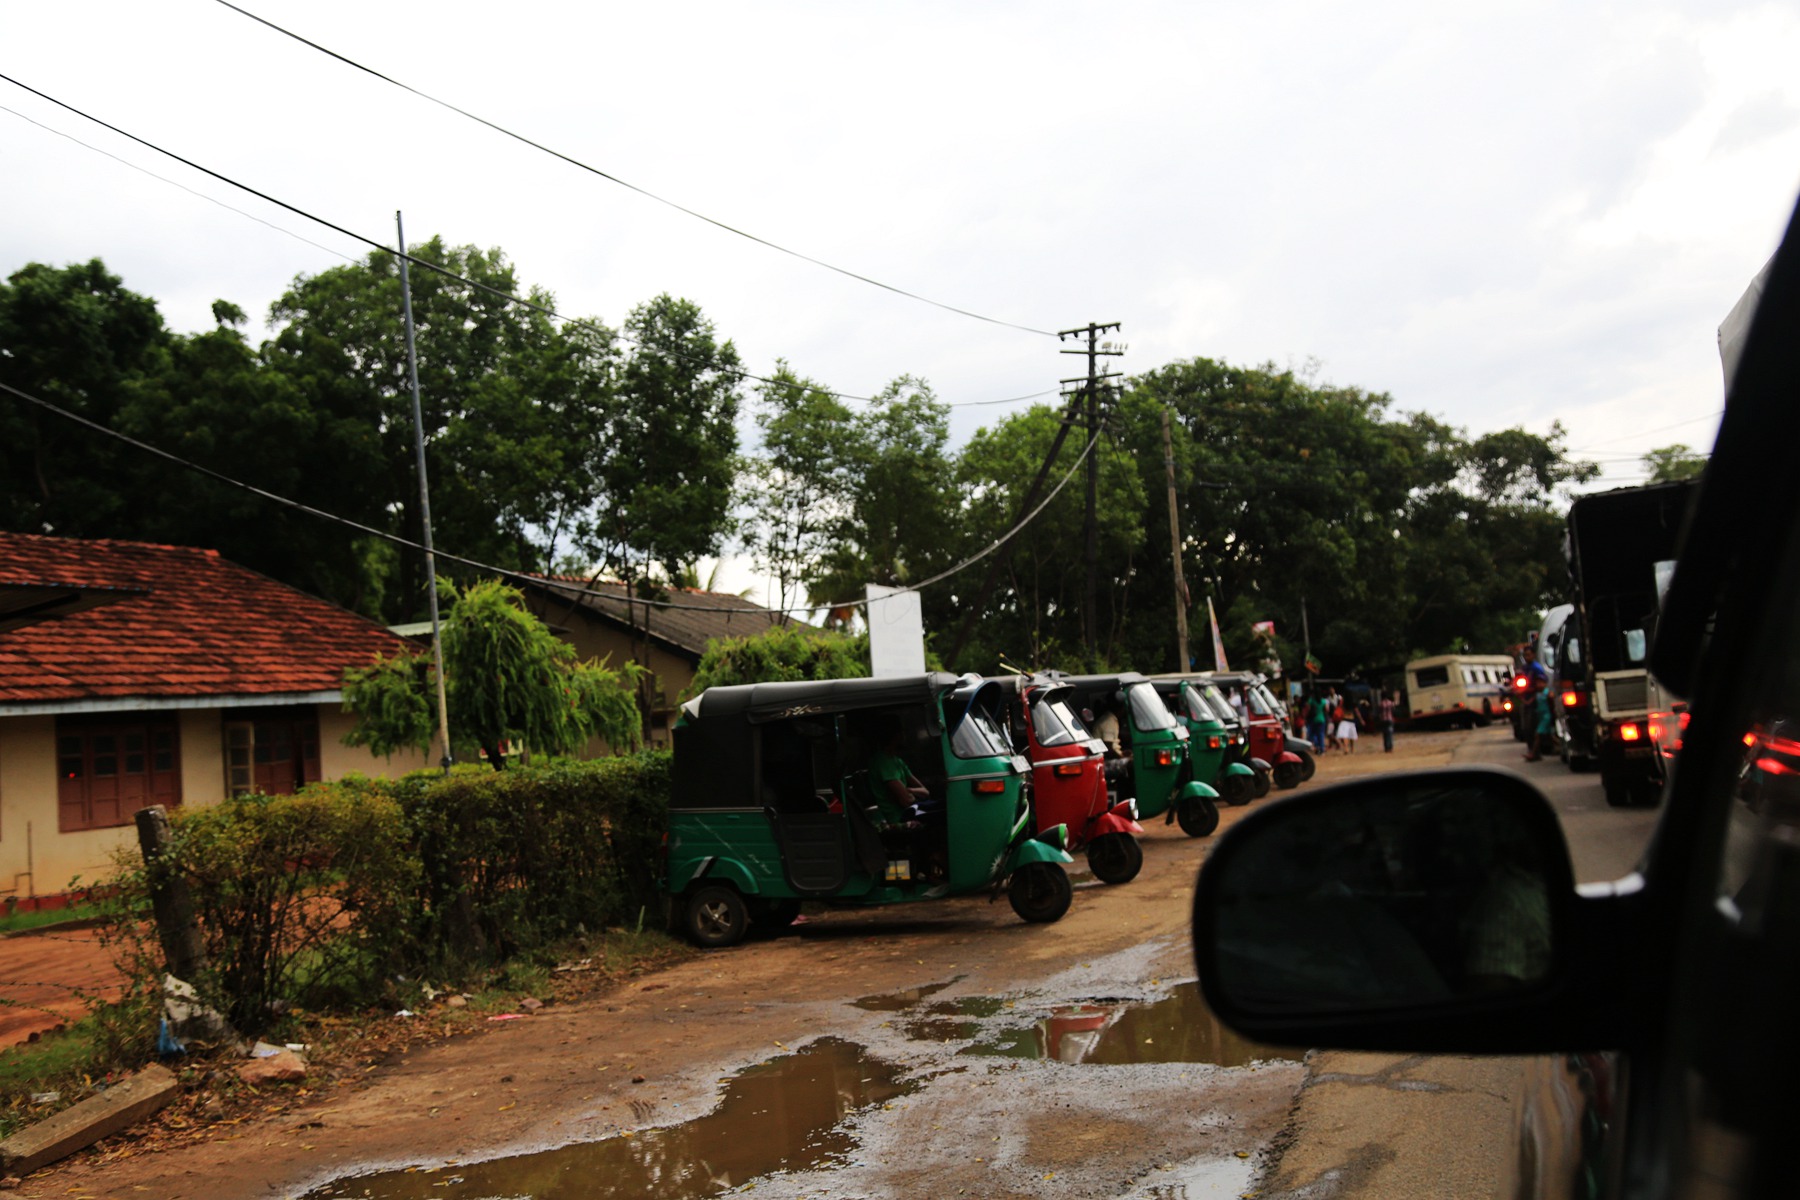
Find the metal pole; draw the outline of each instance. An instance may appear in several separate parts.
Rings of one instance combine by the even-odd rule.
[[[417,369],[414,321],[410,295],[407,249],[401,213],[396,211],[396,221],[403,303],[406,348],[414,430],[429,613],[432,627],[432,647],[436,680],[438,727],[433,748],[446,774],[452,764],[447,709],[447,696],[436,581],[420,391]]]
[[[1169,520],[1172,551],[1172,562],[1178,645],[1178,670],[1184,672],[1190,669],[1187,614],[1187,590],[1183,568],[1178,519],[1177,490],[1170,421],[1168,410],[1165,406],[1161,414],[1167,480]]]

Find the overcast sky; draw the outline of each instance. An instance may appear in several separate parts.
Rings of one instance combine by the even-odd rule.
[[[1722,401],[1715,328],[1777,244],[1800,189],[1800,11],[1790,4],[1673,3],[1454,5],[888,3],[491,4],[244,0],[244,7],[322,45],[653,192],[794,250],[966,310],[1044,331],[1119,320],[1128,373],[1195,356],[1314,369],[1318,380],[1383,392],[1473,432],[1562,421],[1572,449],[1605,461],[1609,484],[1641,479],[1637,454],[1675,441],[1709,447]],[[246,184],[372,238],[390,243],[397,208],[410,236],[499,247],[566,312],[619,324],[632,306],[664,290],[697,301],[758,373],[780,359],[837,390],[865,395],[910,372],[957,405],[1046,392],[1077,368],[1051,338],[933,308],[743,240],[496,134],[206,0],[0,5],[0,72]],[[361,255],[364,248],[0,82],[0,270],[101,257],[181,331],[206,328],[215,297],[262,316],[291,279]],[[1023,402],[956,409],[956,441]]]

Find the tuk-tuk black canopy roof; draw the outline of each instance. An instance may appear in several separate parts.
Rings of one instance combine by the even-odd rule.
[[[926,703],[959,685],[959,677],[945,672],[932,672],[920,675],[816,681],[789,681],[709,688],[691,704],[689,716],[706,722],[734,717],[754,724],[791,717]]]
[[[1147,677],[1137,672],[1124,672],[1111,674],[1069,675],[1053,671],[1045,673],[1045,677],[1053,683],[1070,685],[1079,693],[1086,695],[1101,693],[1117,693],[1134,684],[1148,681]]]

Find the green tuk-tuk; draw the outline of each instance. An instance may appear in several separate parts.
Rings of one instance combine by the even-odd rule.
[[[1214,684],[1205,679],[1179,674],[1151,676],[1151,682],[1172,713],[1179,718],[1189,733],[1188,778],[1209,784],[1220,797],[1242,796],[1246,799],[1254,785],[1255,771],[1242,760],[1247,737],[1236,720],[1229,702]],[[1196,833],[1183,823],[1184,830],[1197,837],[1211,832],[1210,827]]]
[[[1082,713],[1095,734],[1110,743],[1116,729],[1119,750],[1108,762],[1107,781],[1123,797],[1134,798],[1140,821],[1166,815],[1193,837],[1210,834],[1218,824],[1217,793],[1208,782],[1188,777],[1189,732],[1168,709],[1151,680],[1135,672],[1080,676],[1049,672],[1047,676],[1073,688],[1070,703]]]
[[[1004,733],[1003,699],[994,683],[940,672],[906,677],[769,683],[713,688],[685,704],[674,731],[674,767],[664,879],[673,927],[701,946],[726,946],[741,940],[750,925],[779,926],[791,923],[804,900],[865,907],[1004,889],[1016,913],[1029,922],[1054,922],[1068,909],[1072,894],[1061,828],[1035,834],[1024,788],[1030,769]]]

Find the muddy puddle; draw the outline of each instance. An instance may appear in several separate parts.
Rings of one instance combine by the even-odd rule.
[[[910,1087],[898,1081],[902,1069],[869,1059],[857,1044],[825,1038],[796,1053],[743,1070],[725,1085],[722,1103],[709,1114],[678,1125],[474,1164],[391,1171],[343,1178],[307,1193],[304,1200],[344,1197],[377,1200],[488,1200],[579,1200],[651,1196],[671,1200],[713,1196],[773,1172],[822,1168],[854,1149],[854,1138],[840,1126],[851,1112],[903,1095]]]
[[[924,1041],[969,1043],[960,1054],[1108,1065],[1163,1063],[1202,1063],[1234,1068],[1258,1061],[1299,1061],[1304,1051],[1271,1046],[1245,1039],[1225,1027],[1205,1004],[1196,981],[1174,987],[1165,998],[1151,1003],[1098,1001],[1056,1007],[1046,1016],[1007,1021],[1016,1003],[992,997],[969,997],[926,1005],[901,1027],[909,1037]]]

